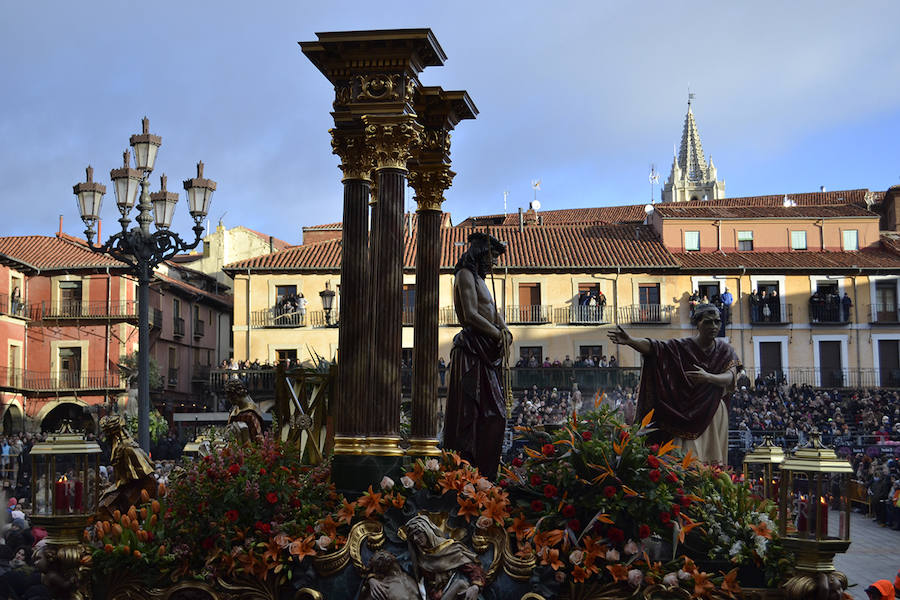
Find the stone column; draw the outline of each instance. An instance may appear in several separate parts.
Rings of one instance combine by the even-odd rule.
[[[367,144],[362,129],[348,131],[336,128],[331,130],[333,152],[341,158],[341,169],[343,173],[343,207],[341,275],[338,388],[339,392],[333,412],[335,432],[335,454],[362,454],[365,442],[366,401],[368,372],[368,351],[371,341],[368,313],[369,309],[367,288],[368,270],[368,203],[370,192],[372,160],[371,148]]]
[[[374,398],[370,405],[366,445],[368,454],[379,456],[399,456],[404,453],[399,444],[401,385],[403,246],[403,209],[408,161],[413,147],[418,143],[422,126],[416,122],[413,115],[367,115],[363,117],[367,141],[374,148],[378,190],[376,228],[373,232],[377,260],[374,273],[370,273],[371,289],[374,293],[377,312],[369,317],[375,319],[375,338],[370,350],[374,358],[372,387]]]
[[[412,414],[409,454],[413,456],[439,456],[437,415],[438,397],[438,348],[439,284],[442,243],[441,238],[441,225],[443,193],[450,185],[454,174],[447,165],[420,165],[410,171],[410,183],[416,193],[417,213],[416,291],[415,302]]]

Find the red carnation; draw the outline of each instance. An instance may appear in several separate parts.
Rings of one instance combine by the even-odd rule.
[[[678,482],[678,478],[677,474],[673,471],[669,471],[666,476],[666,478],[669,482],[673,483],[677,483]]]
[[[266,496],[266,500],[271,504],[274,504],[278,502],[278,498],[277,494],[273,492],[269,492]]]
[[[291,506],[294,508],[299,508],[302,506],[302,502],[297,498],[295,498],[291,500]]]
[[[566,518],[570,519],[574,517],[576,513],[576,509],[573,505],[569,504],[564,506],[562,510],[562,515]]]
[[[680,513],[681,507],[679,504],[673,504],[670,509],[672,514],[672,515],[677,517]]]
[[[680,502],[683,507],[687,507],[691,504],[691,500],[689,497],[685,496],[681,496],[679,499]]]
[[[671,520],[671,516],[669,512],[663,511],[661,511],[659,517],[660,521],[664,524],[668,524]]]
[[[591,440],[592,438],[592,432],[588,430],[581,432],[581,434],[582,440],[586,442]]]
[[[656,469],[659,467],[660,463],[659,459],[655,456],[651,454],[651,455],[648,456],[647,460],[648,464],[651,468]]]
[[[263,475],[267,474],[266,469],[263,467],[262,466],[259,470],[259,474],[262,475]]]
[[[532,486],[538,486],[542,483],[542,479],[540,475],[536,474],[532,474],[530,478],[530,482]]]
[[[258,530],[265,534],[269,534],[271,530],[270,524],[261,522],[262,521],[257,521],[253,527]]]
[[[542,448],[542,452],[546,457],[550,457],[554,456],[555,452],[555,448],[553,444],[544,444]]]
[[[657,454],[659,450],[659,446],[658,444],[654,444],[649,447],[650,452],[654,453],[652,454]]]
[[[610,542],[611,543],[615,544],[624,542],[625,538],[625,535],[623,530],[616,527],[609,527],[606,534]]]
[[[532,511],[537,512],[542,512],[544,509],[544,504],[542,501],[538,500],[533,500],[531,503],[531,507]]]
[[[228,470],[229,474],[233,476],[237,475],[240,471],[240,467],[238,464],[234,463],[229,466]]]
[[[239,517],[239,511],[233,509],[231,510],[226,511],[225,516],[228,521],[233,523],[237,521]]]
[[[655,469],[654,469],[649,472],[649,477],[651,481],[655,483],[659,481],[661,474],[659,470]]]
[[[581,531],[581,524],[579,520],[577,519],[573,519],[568,522],[568,528],[575,532]]]
[[[520,467],[523,465],[523,461],[521,457],[517,457],[512,460],[512,466],[515,467]]]
[[[557,487],[551,484],[544,485],[544,495],[548,498],[552,498],[558,496],[558,491]]]
[[[498,485],[503,488],[504,488],[508,487],[509,483],[510,482],[506,479],[503,479],[499,481]]]
[[[615,496],[617,491],[615,487],[611,485],[608,485],[604,487],[603,492],[605,497],[610,499],[614,497]]]
[[[650,527],[644,523],[639,526],[638,534],[639,538],[644,539],[650,536],[651,532]]]

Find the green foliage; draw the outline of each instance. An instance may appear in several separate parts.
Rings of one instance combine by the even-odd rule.
[[[151,442],[156,443],[169,432],[169,422],[155,409],[151,409],[149,416],[149,430]],[[137,417],[126,417],[126,425],[133,438],[137,440],[139,433],[139,421]]]
[[[127,379],[129,387],[134,387],[137,385],[138,367],[138,352],[136,351],[121,357],[118,365],[120,372],[120,376]],[[151,390],[163,390],[164,380],[160,373],[158,364],[153,356],[150,356],[149,362],[150,364],[149,385]]]

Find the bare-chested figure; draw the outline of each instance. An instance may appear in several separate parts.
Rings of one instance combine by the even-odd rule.
[[[505,405],[499,377],[505,350],[513,340],[485,282],[485,277],[506,249],[500,241],[484,233],[473,233],[468,237],[469,247],[455,266],[454,305],[462,330],[454,339],[450,363],[450,375],[443,447],[458,451],[462,457],[470,461],[485,477],[494,478],[497,472],[505,427]]]

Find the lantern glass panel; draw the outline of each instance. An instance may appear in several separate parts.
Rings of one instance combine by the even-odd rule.
[[[114,179],[117,204],[121,213],[126,214],[134,206],[140,181],[140,179],[128,176],[125,176]]]

